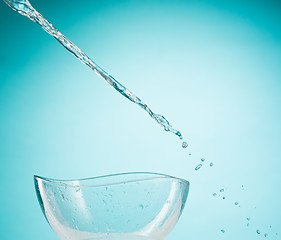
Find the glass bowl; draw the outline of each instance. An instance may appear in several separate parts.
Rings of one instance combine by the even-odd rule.
[[[175,225],[179,218],[183,210],[187,197],[189,189],[189,182],[185,180],[162,174],[154,173],[124,173],[83,179],[73,180],[58,180],[34,176],[35,186],[38,199],[42,210],[48,222],[60,239],[65,240],[101,240],[105,239],[120,240],[162,240],[168,235]]]

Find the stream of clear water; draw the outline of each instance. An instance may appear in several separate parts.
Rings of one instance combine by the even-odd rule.
[[[27,0],[4,0],[9,6],[19,13],[27,17],[33,21],[39,24],[44,30],[55,38],[71,53],[78,59],[90,68],[97,74],[101,77],[108,83],[116,90],[125,97],[142,108],[159,124],[163,126],[164,130],[171,132],[176,135],[181,139],[183,138],[180,132],[172,127],[168,121],[163,115],[154,113],[147,104],[146,104],[139,98],[135,95],[128,89],[100,67],[93,61],[82,51],[73,43],[67,38],[49,22],[38,12],[35,10]]]

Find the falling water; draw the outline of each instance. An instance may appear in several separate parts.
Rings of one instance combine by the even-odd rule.
[[[9,6],[19,13],[27,17],[33,21],[37,23],[48,33],[54,37],[71,53],[78,59],[90,68],[97,74],[101,77],[108,83],[116,90],[125,97],[142,108],[159,124],[163,127],[165,131],[169,131],[173,133],[181,139],[183,138],[180,132],[172,127],[164,116],[155,113],[139,98],[123,85],[115,79],[100,67],[93,61],[82,51],[59,31],[38,12],[32,7],[28,0],[4,0]]]

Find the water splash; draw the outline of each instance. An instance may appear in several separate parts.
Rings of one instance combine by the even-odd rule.
[[[159,124],[163,127],[165,131],[169,131],[176,135],[181,139],[183,138],[180,132],[172,127],[166,118],[162,115],[154,113],[142,100],[135,95],[128,89],[100,67],[93,61],[82,51],[59,31],[38,12],[32,7],[28,0],[19,0],[15,1],[9,0],[4,0],[12,9],[23,15],[27,17],[31,20],[37,23],[48,33],[55,38],[71,53],[79,60],[86,65],[102,78],[116,90],[125,97],[142,108]]]

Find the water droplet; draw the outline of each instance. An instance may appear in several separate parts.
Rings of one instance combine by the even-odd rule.
[[[216,196],[218,194],[214,193],[213,192],[213,196]]]
[[[225,233],[225,230],[223,229],[220,231],[223,233]]]
[[[206,160],[203,158],[201,158],[201,161],[204,162]]]
[[[235,205],[238,205],[238,202],[235,202]]]
[[[256,230],[256,233],[259,234],[260,234],[260,230]]]
[[[225,200],[225,196],[223,196],[222,199]]]
[[[182,142],[182,148],[187,148],[188,146],[187,142],[183,141],[185,142]]]
[[[195,169],[196,171],[199,170],[202,166],[202,164],[198,164],[200,165],[197,165]]]
[[[210,167],[213,167],[213,163],[210,163]]]
[[[224,189],[220,189],[220,192],[224,192]]]
[[[268,237],[268,234],[266,233],[265,232],[264,237]]]

